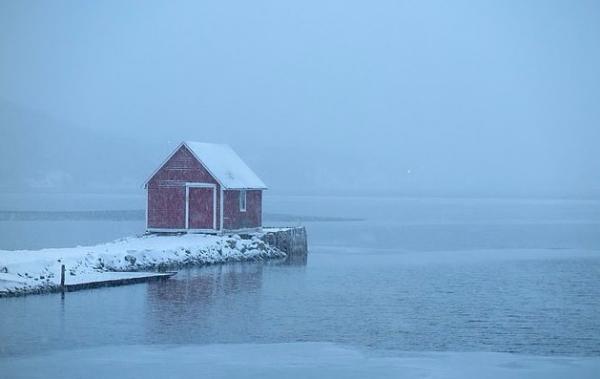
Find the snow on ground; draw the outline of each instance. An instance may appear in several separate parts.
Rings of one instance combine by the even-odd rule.
[[[157,345],[108,346],[85,349],[60,351],[37,355],[0,358],[0,371],[11,378],[111,378],[239,378],[408,378],[545,378],[596,378],[600,368],[600,357],[546,357],[484,352],[426,352],[422,353],[404,352],[370,352],[329,343],[307,343],[266,344],[187,345],[183,346]]]
[[[163,236],[153,235],[127,238],[108,243],[91,246],[80,246],[72,248],[57,248],[37,250],[22,250],[12,251],[0,250],[0,296],[21,293],[51,291],[60,284],[60,273],[62,263],[66,268],[66,284],[78,284],[101,280],[109,280],[125,278],[122,274],[117,276],[106,274],[110,272],[127,272],[148,270],[159,271],[186,265],[202,265],[220,263],[231,261],[256,260],[285,257],[285,253],[264,243],[257,234],[248,239],[243,239],[237,235],[223,236],[196,234]]]

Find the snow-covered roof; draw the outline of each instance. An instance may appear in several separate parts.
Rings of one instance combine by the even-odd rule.
[[[200,162],[215,179],[222,185],[223,189],[268,189],[262,181],[242,160],[233,150],[229,145],[223,144],[205,143],[190,141],[186,141],[181,143],[145,182],[145,186],[173,155],[184,145]]]
[[[184,144],[196,157],[225,189],[267,189],[266,185],[261,180],[245,163],[235,152],[229,145],[223,144],[205,143],[190,141],[185,141]]]

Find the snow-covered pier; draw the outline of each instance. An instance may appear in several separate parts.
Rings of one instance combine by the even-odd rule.
[[[68,284],[61,286],[60,290],[66,292],[71,292],[86,289],[133,284],[165,280],[176,274],[176,272],[156,273],[158,272],[105,272],[99,274],[95,280],[88,277],[79,282],[76,280]]]
[[[58,292],[64,289],[71,290],[109,285],[118,285],[165,278],[171,275],[165,271],[188,266],[196,266],[239,261],[246,261],[285,258],[292,255],[307,254],[306,241],[306,230],[302,227],[295,228],[265,228],[264,231],[243,235],[218,235],[196,234],[166,235],[151,234],[138,237],[131,237],[100,245],[36,250],[4,251],[0,249],[0,297],[21,295],[33,293]],[[66,267],[65,288],[60,286],[62,264]]]

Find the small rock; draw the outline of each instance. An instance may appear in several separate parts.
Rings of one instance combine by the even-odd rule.
[[[158,263],[157,270],[159,272],[166,272],[168,269],[168,265],[162,262],[159,265]]]
[[[124,258],[131,266],[135,265],[136,261],[136,258],[134,256],[130,255],[126,255]]]

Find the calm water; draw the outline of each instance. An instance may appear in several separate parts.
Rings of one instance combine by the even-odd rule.
[[[306,261],[235,264],[183,270],[171,281],[72,293],[5,299],[0,299],[0,356],[21,355],[65,349],[110,345],[314,342],[331,342],[379,350],[432,351],[490,351],[535,354],[600,356],[600,203],[596,201],[365,198],[351,197],[271,197],[265,198],[266,211],[290,214],[360,218],[364,221],[308,223],[310,254]],[[95,242],[141,231],[142,221],[89,221],[81,222],[26,221],[0,224],[2,248],[79,244],[79,236],[69,231],[86,231],[86,242]],[[38,233],[47,226],[53,233]]]

